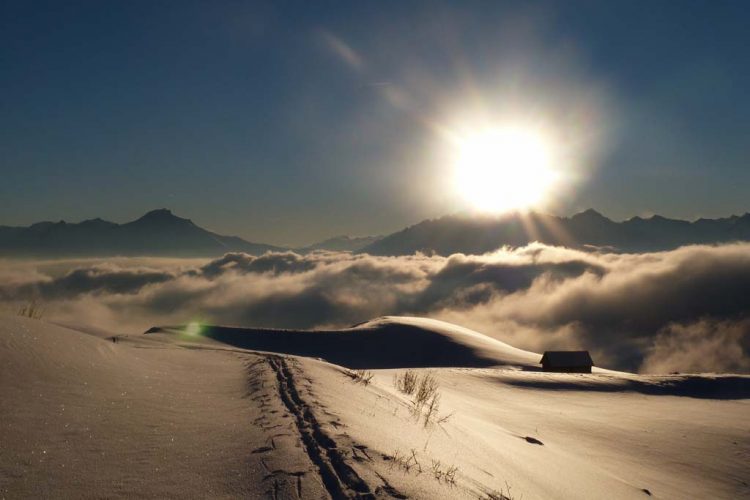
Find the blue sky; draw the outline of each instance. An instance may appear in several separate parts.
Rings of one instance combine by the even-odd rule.
[[[139,1],[53,2],[1,0],[0,9],[0,224],[19,225],[41,220],[80,220],[97,216],[116,221],[130,220],[153,208],[166,207],[211,229],[261,242],[299,244],[341,233],[357,235],[389,232],[428,217],[435,217],[467,208],[451,189],[444,144],[434,130],[482,114],[546,120],[571,141],[583,144],[572,159],[581,177],[547,208],[563,214],[591,207],[615,218],[656,213],[678,217],[718,216],[748,212],[750,115],[749,12],[745,2],[649,1],[568,2],[189,2]]]

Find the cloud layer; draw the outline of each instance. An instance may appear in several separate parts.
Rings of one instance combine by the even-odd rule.
[[[125,259],[111,262],[77,261],[51,270],[41,264],[0,263],[0,299],[9,309],[32,299],[41,302],[49,319],[136,333],[156,324],[182,323],[195,320],[263,327],[305,328],[345,326],[385,314],[408,314],[435,317],[470,327],[518,347],[540,351],[552,348],[586,348],[592,350],[599,366],[652,372],[721,371],[750,372],[750,244],[684,247],[670,252],[639,254],[588,253],[564,248],[534,244],[518,249],[504,249],[485,255],[383,257],[322,252],[303,256],[293,253],[271,253],[258,257],[233,252],[212,261]]]

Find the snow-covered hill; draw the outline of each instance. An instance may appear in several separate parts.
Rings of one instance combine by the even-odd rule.
[[[384,317],[340,331],[278,331],[193,325],[152,329],[151,334],[110,337],[101,332],[87,333],[14,316],[0,318],[0,496],[7,498],[156,497],[269,498],[463,498],[468,499],[739,498],[750,496],[750,377],[728,375],[644,376],[601,370],[591,374],[556,374],[537,371],[539,354],[522,351],[478,333],[449,323],[419,318]],[[408,371],[422,381],[427,376],[435,380],[432,418],[393,382]]]
[[[180,334],[184,337],[188,331],[200,332],[200,337],[206,337],[240,348],[318,358],[350,368],[464,367],[507,366],[522,368],[538,367],[541,355],[512,347],[502,342],[471,330],[445,322],[426,318],[389,316],[376,319],[342,330],[286,330],[230,327],[203,325],[188,325],[152,328],[148,334],[161,333]]]

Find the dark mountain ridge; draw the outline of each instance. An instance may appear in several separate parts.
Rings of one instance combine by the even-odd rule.
[[[313,244],[308,246],[295,249],[295,251],[302,253],[309,253],[317,250],[340,251],[348,251],[355,252],[365,247],[374,243],[383,238],[383,236],[375,236],[353,237],[346,235],[340,235]]]
[[[620,222],[616,222],[590,209],[567,218],[532,212],[524,214],[514,213],[499,216],[453,215],[427,220],[384,237],[337,237],[293,250],[302,254],[317,250],[350,251],[375,255],[409,255],[418,252],[442,255],[457,253],[478,254],[489,252],[504,246],[519,247],[535,241],[584,249],[601,248],[622,252],[635,252],[667,250],[690,244],[711,244],[750,240],[750,213],[725,218],[688,221],[667,218],[657,215],[647,218],[636,217]],[[0,226],[0,256],[26,257],[149,256],[194,257],[213,257],[229,252],[242,252],[257,255],[270,251],[288,251],[292,248],[249,242],[239,237],[219,235],[195,225],[191,220],[179,217],[166,209],[153,210],[133,222],[119,224],[96,218],[77,223],[55,222],[39,222],[27,227]]]
[[[667,250],[690,244],[712,244],[739,241],[750,241],[750,213],[718,219],[699,219],[693,222],[667,218],[656,215],[649,218],[634,217],[622,222],[616,222],[591,209],[569,217],[562,217],[532,212],[525,214],[513,213],[500,216],[452,215],[424,221],[388,236],[363,248],[360,252],[375,255],[404,255],[419,252],[447,255],[454,253],[479,254],[489,252],[503,246],[523,246],[535,241],[555,245],[586,249],[601,247],[620,252],[638,252]]]
[[[137,220],[122,224],[113,223],[97,218],[76,223],[56,222],[40,222],[27,227],[10,227],[0,226],[0,255],[32,257],[98,256],[214,256],[233,251],[260,254],[270,251],[284,251],[282,247],[248,242],[238,237],[220,235],[199,227],[190,220],[176,216],[170,210],[158,209],[149,212]]]

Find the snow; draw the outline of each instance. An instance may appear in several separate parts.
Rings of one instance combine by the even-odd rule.
[[[263,412],[247,398],[247,365],[255,356],[240,357],[232,352],[186,349],[164,343],[146,343],[125,339],[117,343],[35,320],[4,316],[0,322],[0,431],[0,498],[126,498],[139,497],[162,498],[208,497],[215,498],[261,497],[268,487],[260,456],[250,452],[267,444],[267,432],[252,422]],[[302,454],[282,454],[283,462],[295,463]]]
[[[443,322],[421,318],[385,317],[341,331],[283,331],[211,327],[192,328],[162,327],[146,335],[121,336],[115,343],[100,331],[93,335],[31,319],[0,316],[0,498],[101,497],[321,498],[369,493],[375,497],[446,498],[565,498],[750,498],[750,377],[734,375],[641,376],[598,369],[593,374],[558,374],[537,371],[540,354],[523,351],[473,331]],[[408,369],[436,377],[440,398],[437,416],[425,425],[423,412],[414,412],[410,396],[398,392],[392,378]],[[373,376],[369,383],[358,383],[353,369],[368,370]],[[455,466],[455,481],[446,480],[445,472]]]
[[[434,461],[459,467],[457,484],[452,486],[436,481],[429,471],[404,470],[378,459],[371,465],[402,493],[417,498],[484,498],[490,492],[510,489],[515,498],[646,498],[645,488],[656,498],[739,498],[748,495],[750,445],[749,400],[721,400],[663,395],[649,395],[625,389],[608,391],[590,390],[587,385],[559,390],[524,387],[509,383],[537,378],[556,379],[571,385],[611,375],[535,374],[496,368],[474,369],[430,369],[439,381],[441,397],[439,415],[452,415],[445,424],[426,426],[409,412],[409,399],[393,388],[393,370],[378,370],[369,386],[354,385],[347,391],[335,390],[340,368],[305,359],[304,371],[312,375],[320,404],[337,410],[351,440],[367,447],[372,457],[415,452],[424,469]],[[543,445],[531,443],[525,437],[536,439]]]

